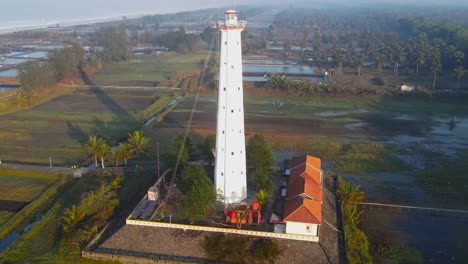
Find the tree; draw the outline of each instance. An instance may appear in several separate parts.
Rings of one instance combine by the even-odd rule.
[[[18,109],[20,109],[23,104],[27,101],[27,96],[23,93],[25,92],[19,91],[18,91],[16,95],[15,99],[17,106]]]
[[[389,49],[390,54],[390,58],[393,64],[394,72],[395,76],[398,77],[398,72],[399,64],[404,61],[405,46],[399,43],[395,42],[390,46],[390,51]]]
[[[143,132],[137,131],[132,132],[134,133],[129,134],[129,138],[127,140],[127,145],[130,151],[134,153],[137,159],[138,163],[140,163],[140,156],[147,151],[147,149],[149,142],[149,138],[143,136]]]
[[[460,79],[463,78],[464,74],[465,74],[465,70],[463,66],[458,66],[458,67],[454,69],[454,71],[457,77],[457,89],[461,88],[460,87]]]
[[[88,143],[85,144],[85,146],[89,154],[91,154],[94,156],[95,166],[97,169],[98,163],[98,157],[99,149],[103,141],[103,139],[98,137],[95,135],[90,135],[88,138]]]
[[[117,167],[120,165],[120,161],[124,160],[125,162],[125,167],[127,164],[127,160],[132,157],[129,157],[129,153],[131,156],[132,152],[132,151],[128,149],[128,148],[127,144],[120,144],[112,153],[112,158],[115,163],[115,167]]]
[[[281,254],[281,250],[279,245],[276,240],[274,240],[270,238],[261,238],[254,242],[253,247],[253,254],[257,260],[262,261],[260,262],[267,261],[270,263],[274,263],[274,260]]]
[[[216,147],[216,136],[213,134],[209,134],[205,139],[202,146],[202,151],[204,158],[212,164],[214,162],[214,158],[213,151]]]
[[[341,49],[338,49],[336,46],[333,50],[333,52],[332,56],[333,60],[337,63],[338,69],[338,71],[341,75],[342,71],[342,67],[345,60],[345,57]]]
[[[76,227],[86,216],[86,214],[82,207],[73,205],[72,208],[67,208],[64,212],[63,216],[60,217],[60,221],[62,222],[62,229],[65,233],[69,233],[73,231]]]
[[[358,55],[353,56],[352,60],[354,65],[355,65],[356,69],[358,73],[358,76],[361,76],[362,67],[364,62],[364,57],[360,54],[356,54]]]
[[[430,51],[431,69],[434,74],[433,82],[433,86],[432,89],[435,90],[435,86],[437,75],[437,73],[441,71],[442,67],[440,60],[440,50],[437,48],[435,47],[430,50]]]
[[[340,179],[339,182],[339,188],[337,192],[340,197],[342,205],[347,204],[354,204],[360,202],[364,199],[364,193],[360,191],[360,186],[348,182]]]
[[[314,46],[313,46],[316,59],[317,60],[321,60],[323,56],[323,45],[321,41],[320,40],[316,40],[314,43]]]
[[[263,207],[264,206],[268,203],[268,195],[262,188],[257,194],[256,192],[255,199],[258,201],[259,205]]]
[[[382,55],[378,55],[375,59],[375,66],[378,70],[379,76],[381,76],[381,72],[383,67],[385,67],[385,59]]]
[[[257,190],[265,190],[265,192],[270,193],[273,189],[272,177],[274,173],[273,167],[275,163],[271,150],[265,139],[263,135],[256,135],[249,139],[247,147],[247,165],[250,172],[249,174]]]
[[[187,164],[191,157],[191,143],[188,137],[184,140],[184,135],[180,135],[174,138],[172,142],[169,146],[164,157],[167,166],[174,169],[178,162],[179,168],[183,167]]]
[[[178,216],[182,218],[189,219],[192,223],[197,220],[203,219],[203,218],[207,211],[216,201],[216,196],[214,187],[205,169],[197,164],[186,168],[178,180],[178,184],[177,185],[184,194],[180,203],[177,209]]]
[[[124,164],[127,168],[128,162],[128,160],[134,157],[134,153],[129,147],[127,143],[119,145],[121,146],[118,147],[121,148],[122,158],[124,160]]]
[[[129,45],[125,28],[121,27],[118,28],[114,27],[106,27],[108,28],[103,28],[96,31],[95,36],[98,43],[103,49],[101,58],[106,62],[111,62],[116,61],[116,62],[129,60],[130,52]]]
[[[104,168],[105,168],[104,159],[109,153],[111,149],[109,145],[103,140],[102,140],[99,145],[97,151],[97,155],[100,157],[101,161],[101,167]]]
[[[462,65],[464,61],[464,53],[461,51],[456,51],[454,54],[455,61],[457,65]]]

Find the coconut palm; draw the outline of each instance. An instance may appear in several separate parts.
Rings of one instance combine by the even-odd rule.
[[[103,139],[98,137],[95,135],[90,135],[88,138],[88,143],[85,144],[85,146],[89,154],[91,154],[94,156],[95,166],[96,168],[98,165],[98,155],[99,149],[103,141]]]
[[[129,148],[128,144],[122,144],[122,159],[124,160],[124,164],[127,168],[128,162],[128,160],[133,158],[134,156],[134,155],[133,151]]]
[[[149,142],[149,138],[143,136],[143,133],[139,131],[135,131],[131,134],[129,134],[129,137],[127,141],[128,147],[135,155],[138,161],[139,164],[140,162],[140,155],[146,152]]]
[[[398,71],[399,65],[404,59],[405,50],[405,46],[401,44],[394,42],[390,47],[390,51],[389,49],[390,54],[390,58],[393,64],[394,71],[395,77],[398,77]]]
[[[358,54],[352,57],[352,61],[355,66],[358,73],[358,76],[361,76],[362,67],[364,63],[365,58],[364,57],[362,54]]]
[[[457,65],[461,65],[463,64],[465,55],[464,54],[462,51],[456,51],[454,54],[455,61]]]
[[[341,74],[342,73],[342,69],[344,61],[345,61],[345,57],[341,49],[340,49],[336,47],[333,49],[333,53],[332,56],[333,60],[337,63],[338,68],[338,72]]]
[[[378,70],[379,76],[381,76],[381,72],[383,67],[385,67],[385,58],[381,55],[377,55],[377,57],[375,59],[375,66]]]
[[[432,48],[430,51],[430,53],[431,69],[433,71],[434,75],[433,81],[433,85],[432,89],[435,90],[435,82],[436,84],[437,73],[441,71],[442,67],[440,60],[440,50],[437,48]]]
[[[323,45],[321,41],[320,40],[316,40],[313,45],[315,56],[316,60],[321,60],[323,56]]]
[[[109,145],[103,140],[102,140],[99,145],[97,152],[97,155],[100,157],[101,161],[101,167],[104,168],[105,168],[104,159],[104,157],[108,155],[111,149]]]
[[[115,163],[115,167],[118,167],[120,165],[120,161],[123,160],[123,156],[125,146],[124,144],[120,144],[115,150],[111,152],[112,159]]]
[[[86,215],[85,212],[82,207],[73,205],[71,209],[69,208],[68,208],[64,211],[64,215],[60,217],[60,221],[62,222],[62,228],[64,232],[68,233],[74,230],[75,227],[84,219]]]
[[[462,66],[460,66],[456,68],[455,67],[454,71],[457,77],[457,89],[461,88],[460,87],[460,79],[463,78],[465,71],[464,67]]]

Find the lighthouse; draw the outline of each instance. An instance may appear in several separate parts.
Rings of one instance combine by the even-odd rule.
[[[225,11],[225,20],[218,23],[218,28],[221,34],[220,43],[220,54],[219,75],[218,98],[216,143],[215,186],[218,199],[226,204],[237,203],[247,198],[246,162],[245,145],[244,116],[243,93],[242,69],[241,33],[245,28],[246,22],[237,20],[237,12],[233,10]]]

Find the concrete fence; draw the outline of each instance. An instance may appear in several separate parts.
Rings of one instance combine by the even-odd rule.
[[[206,231],[210,232],[227,233],[243,235],[274,238],[296,240],[315,242],[319,241],[319,236],[310,236],[291,234],[278,233],[259,231],[241,229],[213,227],[206,226],[192,225],[181,224],[169,223],[150,221],[141,220],[127,219],[126,224],[130,225],[149,226],[169,228],[188,230]]]

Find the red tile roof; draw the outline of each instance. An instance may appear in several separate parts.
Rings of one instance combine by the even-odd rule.
[[[317,158],[311,156],[305,155],[307,156],[296,157],[292,159],[292,167],[290,175],[290,182],[295,181],[299,177],[312,179],[316,184],[321,185],[321,160]]]
[[[322,201],[322,190],[321,186],[317,184],[312,180],[309,178],[305,178],[299,177],[299,178],[293,181],[294,182],[289,182],[287,189],[287,194],[286,199],[292,199],[296,197],[301,196],[306,198],[315,200],[320,201]]]
[[[308,223],[321,224],[322,220],[321,205],[323,193],[321,183],[321,160],[315,157],[306,155],[293,158],[291,162],[292,167],[288,185],[283,221],[290,221]]]
[[[321,169],[321,159],[312,156],[306,155],[302,155],[304,156],[300,156],[292,158],[291,163],[291,165],[293,168],[299,165],[306,163],[319,169]]]
[[[288,221],[305,223],[318,224],[322,224],[322,217],[321,202],[302,198],[297,199],[287,200],[285,204],[285,208],[283,221]]]

